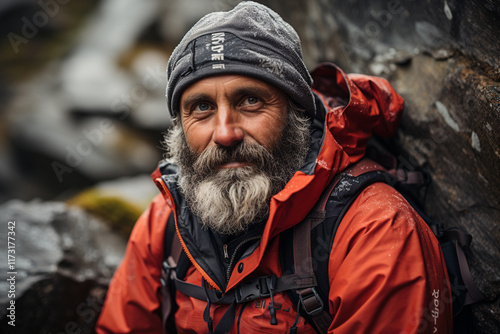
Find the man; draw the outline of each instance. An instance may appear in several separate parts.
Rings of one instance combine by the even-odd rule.
[[[162,192],[139,219],[130,238],[125,258],[113,278],[97,328],[98,333],[160,333],[168,324],[162,323],[161,308],[173,306],[169,326],[171,331],[200,333],[215,332],[247,333],[284,332],[315,333],[313,327],[284,291],[247,302],[214,303],[209,295],[232,296],[241,283],[263,275],[283,276],[278,245],[283,233],[304,220],[334,176],[363,157],[368,138],[373,134],[389,136],[395,132],[404,102],[384,79],[357,75],[346,75],[332,64],[321,65],[310,74],[303,63],[299,39],[294,29],[267,7],[253,2],[243,2],[230,11],[210,14],[201,19],[184,37],[169,59],[168,69],[167,102],[175,124],[166,139],[170,160],[162,162],[153,176]],[[399,193],[384,183],[374,183],[363,190],[346,213],[335,235],[328,262],[329,297],[324,307],[329,316],[328,331],[334,333],[442,333],[451,331],[451,306],[436,298],[436,293],[449,290],[442,254],[432,232]],[[163,302],[161,275],[166,227],[171,227],[166,238],[178,238],[189,261],[183,280],[204,292],[197,298],[178,290]]]

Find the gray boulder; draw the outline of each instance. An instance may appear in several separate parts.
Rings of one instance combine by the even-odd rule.
[[[2,312],[0,316],[0,327],[2,332],[33,333],[67,332],[92,333],[98,315],[103,304],[108,283],[114,271],[120,262],[125,250],[126,240],[112,232],[106,225],[78,209],[72,208],[61,202],[24,202],[13,200],[0,205],[0,215],[4,221],[0,234],[2,239],[7,240],[8,232],[15,232],[10,234],[12,244],[0,243],[0,254],[7,254],[9,249],[14,250],[12,267],[8,267],[7,261],[0,261],[0,272],[9,273],[10,281],[4,280],[0,281],[0,304]],[[14,312],[8,310],[13,300],[15,307]],[[7,222],[16,222],[8,224],[14,228],[8,229]],[[8,324],[14,320],[15,328]]]

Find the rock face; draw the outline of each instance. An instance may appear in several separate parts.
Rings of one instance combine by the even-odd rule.
[[[25,199],[38,198],[51,199],[62,194],[74,192],[100,181],[151,172],[161,157],[161,151],[157,148],[161,131],[168,129],[170,120],[164,97],[166,56],[161,45],[135,49],[144,32],[157,18],[163,5],[161,1],[154,0],[142,5],[132,1],[109,0],[103,1],[88,1],[84,12],[77,3],[23,0],[22,4],[0,5],[0,18],[9,17],[8,39],[0,41],[0,59],[5,60],[0,73],[0,82],[7,81],[0,88],[0,99],[4,96],[8,103],[3,104],[0,141],[0,203],[13,197]],[[80,32],[69,35],[70,44],[61,40],[62,35],[73,26],[67,22],[82,21]],[[35,67],[28,79],[20,80],[22,69]],[[47,48],[68,48],[64,56],[57,52],[48,55]],[[12,87],[7,93],[3,87]]]
[[[295,0],[284,2],[270,0],[264,2],[281,14],[296,28],[303,42],[304,56],[310,66],[322,61],[334,61],[347,72],[357,72],[385,76],[406,100],[406,109],[398,136],[392,143],[401,165],[408,168],[423,167],[433,175],[433,182],[427,200],[427,211],[436,219],[448,226],[456,225],[470,233],[474,238],[471,250],[472,274],[487,300],[471,308],[476,319],[471,330],[475,333],[495,333],[500,327],[500,269],[498,262],[500,255],[500,174],[498,170],[500,166],[500,67],[500,8],[495,1],[460,1],[448,0],[433,2],[402,0],[379,1],[357,0],[348,1],[320,0],[301,1]]]
[[[104,300],[107,286],[112,274],[121,260],[125,250],[126,240],[111,232],[107,226],[79,210],[70,208],[61,202],[23,202],[14,200],[0,205],[0,215],[4,220],[15,221],[13,240],[15,261],[13,268],[7,268],[7,261],[2,261],[0,267],[1,273],[14,272],[14,288],[5,280],[0,281],[0,303],[1,307],[0,320],[0,331],[4,333],[93,333],[93,329]],[[6,311],[12,300],[15,300],[15,318],[7,317]],[[7,224],[2,223],[1,238],[7,240]],[[2,242],[0,248],[1,254],[7,254],[8,243]],[[15,319],[15,328],[7,324]],[[14,291],[11,297],[6,291]]]

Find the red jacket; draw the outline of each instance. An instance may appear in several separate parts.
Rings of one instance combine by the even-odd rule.
[[[361,193],[346,214],[336,234],[330,256],[328,273],[330,284],[328,308],[333,318],[329,332],[334,333],[450,333],[452,328],[450,290],[443,257],[436,239],[426,224],[400,195],[388,185],[375,182]],[[363,157],[367,141],[372,134],[387,136],[394,135],[401,116],[403,100],[384,79],[359,75],[346,75],[334,65],[324,64],[313,71],[313,90],[319,96],[327,111],[326,115],[317,115],[323,124],[315,157],[304,169],[297,172],[284,189],[271,199],[270,213],[260,241],[251,254],[238,261],[227,283],[221,283],[221,275],[210,261],[214,254],[209,241],[193,235],[190,231],[198,227],[190,225],[183,212],[175,215],[176,229],[184,249],[192,263],[184,280],[200,285],[203,277],[213,288],[225,292],[236,286],[244,279],[273,274],[282,275],[279,257],[279,234],[304,219],[318,199],[324,188],[337,173]],[[169,216],[182,199],[176,192],[169,190],[158,171],[153,174],[162,192],[139,219],[131,235],[125,256],[112,281],[97,327],[97,333],[161,333],[160,304],[161,296],[160,273],[163,256],[164,231]],[[270,313],[261,299],[237,306],[236,317],[231,333],[287,333],[296,317],[295,307],[286,294],[280,293],[273,297],[277,308],[278,325],[270,325]],[[187,296],[177,291],[175,298],[179,309],[174,315],[179,333],[204,333],[209,331],[202,315],[207,303]],[[216,327],[229,305],[211,305],[210,313]],[[310,325],[300,317],[297,333],[315,333]]]

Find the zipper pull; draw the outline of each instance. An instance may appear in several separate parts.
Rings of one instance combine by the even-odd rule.
[[[223,246],[223,252],[225,259],[229,259],[228,248],[227,250],[228,246],[229,245],[225,244]]]

